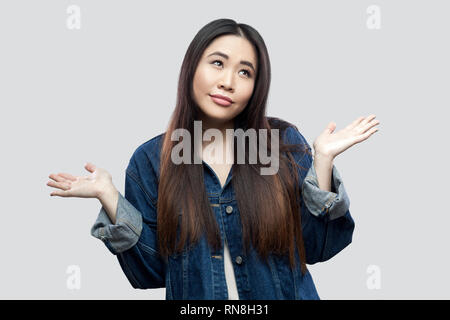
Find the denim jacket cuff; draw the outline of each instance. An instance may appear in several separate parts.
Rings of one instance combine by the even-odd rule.
[[[114,225],[105,210],[104,207],[102,207],[94,224],[91,229],[91,235],[103,241],[108,249],[115,255],[131,248],[138,242],[142,229],[142,215],[135,207],[125,199],[119,191],[119,193],[116,216],[116,222]]]
[[[328,214],[329,220],[333,220],[345,215],[349,208],[350,202],[349,198],[343,184],[340,174],[334,164],[333,165],[332,172],[331,191],[323,190],[319,188],[318,180],[314,166],[313,162],[307,173],[302,186],[302,191],[305,204],[309,211],[316,216],[323,216]]]

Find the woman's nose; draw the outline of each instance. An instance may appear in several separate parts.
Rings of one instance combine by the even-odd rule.
[[[232,90],[233,84],[233,76],[232,72],[224,72],[223,76],[220,82],[220,88],[223,88],[227,90]]]

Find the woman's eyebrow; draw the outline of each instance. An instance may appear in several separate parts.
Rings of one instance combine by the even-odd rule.
[[[219,51],[215,51],[207,56],[208,57],[213,55],[217,55],[221,56],[226,59],[230,58],[229,57],[229,56]],[[252,63],[248,61],[242,60],[241,59],[240,64],[246,65],[253,69],[254,72],[256,72],[254,67]]]

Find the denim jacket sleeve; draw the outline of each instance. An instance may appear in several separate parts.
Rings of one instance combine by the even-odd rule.
[[[119,192],[116,216],[116,224],[113,224],[103,206],[101,209],[96,221],[91,229],[91,235],[103,241],[108,249],[114,254],[116,255],[125,251],[134,246],[138,240],[142,230],[142,216]]]
[[[119,194],[116,226],[112,223],[102,207],[97,220],[91,230],[93,236],[103,240],[108,249],[117,256],[121,267],[127,278],[133,287],[143,289],[165,287],[165,264],[158,252],[157,245],[157,234],[156,223],[157,219],[156,202],[147,192],[149,184],[156,183],[156,177],[152,175],[152,170],[148,170],[142,159],[145,155],[140,152],[139,156],[135,153],[131,159],[126,171],[125,188],[125,197]],[[142,172],[146,177],[145,184],[140,177]],[[138,162],[134,157],[141,157]],[[142,167],[137,165],[137,163],[143,163]]]
[[[329,217],[329,220],[333,220],[345,215],[350,205],[350,201],[339,173],[335,165],[333,163],[332,171],[331,192],[319,188],[318,180],[313,161],[302,184],[302,192],[306,206],[310,212],[316,216],[320,216],[328,213]]]
[[[309,151],[298,157],[297,162],[302,169],[298,169],[299,183],[301,192],[300,197],[300,203],[302,231],[306,255],[306,264],[312,264],[328,260],[337,254],[351,243],[355,224],[353,219],[350,214],[349,207],[350,202],[341,178],[335,166],[333,165],[331,188],[331,192],[319,189],[315,170],[311,153],[311,148],[305,139],[297,129],[291,130],[294,143],[305,145]]]

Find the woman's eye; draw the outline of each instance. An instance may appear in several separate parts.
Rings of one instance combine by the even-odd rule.
[[[245,71],[246,72],[248,77],[252,76],[250,75],[252,74],[248,71],[244,69],[240,71]]]
[[[247,70],[246,69],[242,69],[241,71],[245,71],[247,73],[246,76],[250,78],[251,77],[251,73]],[[222,64],[222,61],[219,60],[215,60],[211,63],[216,65],[218,64],[214,64],[217,62],[221,64]]]

